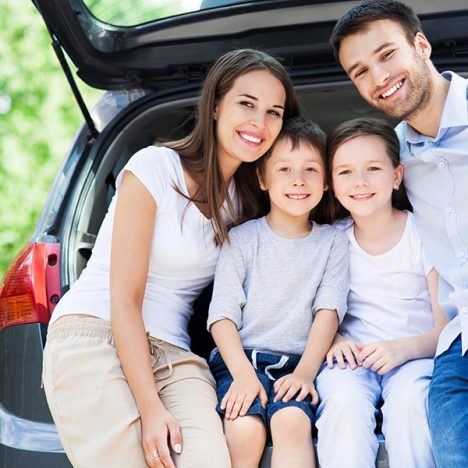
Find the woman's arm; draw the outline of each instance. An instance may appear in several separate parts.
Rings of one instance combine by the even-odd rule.
[[[174,468],[168,446],[168,436],[174,450],[179,453],[182,442],[178,423],[164,407],[158,395],[152,371],[147,337],[142,316],[142,305],[147,279],[156,211],[156,203],[147,189],[133,173],[125,171],[117,199],[112,239],[110,277],[112,331],[115,339],[116,348],[127,380],[135,399],[142,421],[142,445],[148,466],[160,466],[161,461],[165,466]],[[160,459],[151,457],[151,452],[158,451]]]
[[[371,369],[382,375],[395,367],[404,363],[410,360],[434,357],[436,350],[439,336],[442,330],[448,321],[438,302],[438,289],[439,277],[438,273],[434,268],[427,274],[427,281],[429,293],[434,319],[434,329],[429,332],[403,339],[374,342],[364,346],[358,358],[359,363],[364,367]]]

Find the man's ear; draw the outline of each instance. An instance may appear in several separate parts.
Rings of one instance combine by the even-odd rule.
[[[258,167],[256,169],[256,173],[257,177],[260,187],[263,191],[267,191],[267,188],[263,180],[261,173]]]
[[[432,49],[432,48],[428,40],[424,34],[420,32],[417,32],[414,39],[414,45],[417,52],[424,60],[429,60],[431,55]]]

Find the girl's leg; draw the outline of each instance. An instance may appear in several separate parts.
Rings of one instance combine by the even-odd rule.
[[[433,359],[419,359],[408,362],[386,374],[382,380],[382,391],[384,402],[382,409],[383,417],[383,425],[382,429],[385,437],[390,466],[401,467],[418,467],[431,468],[435,466],[427,417],[427,410],[428,390],[433,368]]]
[[[124,375],[115,349],[112,344],[112,337],[109,324],[97,318],[71,316],[60,319],[50,327],[44,354],[43,380],[48,403],[66,453],[75,468],[99,467],[104,468],[147,468],[141,445],[140,418],[134,399]]]
[[[271,468],[283,468],[281,467],[296,468],[305,467],[316,468],[312,439],[311,420],[299,407],[290,406],[279,410],[273,414],[270,424],[273,446]]]
[[[232,468],[258,468],[265,447],[266,439],[266,429],[262,418],[257,415],[246,415],[248,416],[238,417],[234,420],[224,420],[224,428],[231,458]],[[209,467],[214,465],[205,465]]]
[[[341,370],[336,365],[332,370],[325,366],[320,372],[316,380],[316,387],[321,400],[317,413],[318,443],[317,447],[318,457],[321,468],[374,468],[378,449],[378,441],[374,433],[376,423],[375,419],[376,407],[379,400],[381,391],[379,382],[380,378],[373,372],[363,368]]]

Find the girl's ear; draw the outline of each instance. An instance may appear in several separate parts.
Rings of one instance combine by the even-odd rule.
[[[404,172],[404,168],[401,164],[397,166],[394,171],[394,189],[397,190],[398,190],[403,180]]]
[[[267,191],[267,188],[265,184],[262,179],[262,176],[258,167],[256,169],[256,173],[257,177],[260,187],[263,191]]]

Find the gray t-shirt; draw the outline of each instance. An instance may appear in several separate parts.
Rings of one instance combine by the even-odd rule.
[[[336,309],[340,323],[346,311],[346,302],[349,286],[349,252],[347,235],[331,226],[314,224],[310,234],[302,238],[283,238],[272,231],[265,218],[245,222],[230,231],[230,242],[223,245],[216,269],[213,295],[209,310],[208,329],[214,322],[227,318],[236,324],[244,348],[255,348],[275,352],[301,355],[304,350],[315,312],[320,309]]]

